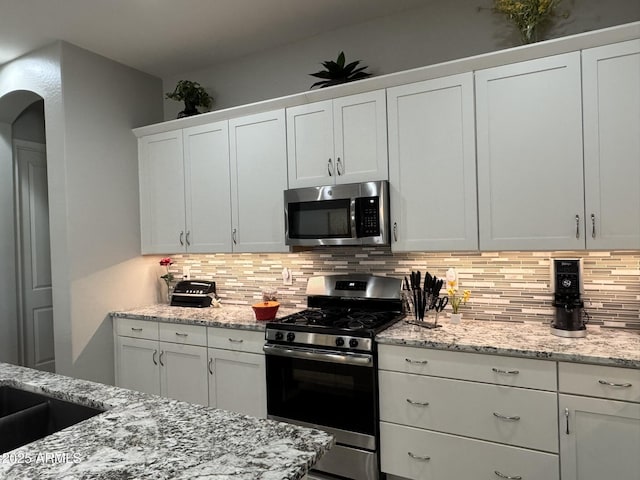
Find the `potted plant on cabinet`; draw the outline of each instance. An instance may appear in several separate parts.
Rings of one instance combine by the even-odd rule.
[[[185,106],[184,110],[178,113],[178,118],[180,118],[199,114],[198,107],[203,107],[208,109],[211,107],[213,99],[199,83],[187,80],[180,80],[177,84],[173,92],[166,93],[166,98],[178,101],[183,101]]]

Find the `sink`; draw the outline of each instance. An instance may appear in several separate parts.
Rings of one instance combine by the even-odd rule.
[[[103,412],[102,410],[73,403],[53,398],[46,395],[22,390],[9,386],[0,386],[0,453],[4,453],[68,427],[92,417]]]

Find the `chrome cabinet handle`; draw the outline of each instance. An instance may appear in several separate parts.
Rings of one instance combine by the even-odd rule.
[[[238,339],[228,338],[229,341],[233,343],[243,343],[243,339],[239,339],[238,341]]]
[[[190,243],[189,235],[190,237],[190,231],[187,231],[185,239],[186,241],[187,246],[188,246],[192,245]]]
[[[184,235],[184,231],[181,231],[179,237],[179,242],[181,246],[184,246],[184,243],[183,239]]]
[[[328,174],[330,177],[333,176],[333,169],[332,160],[333,159],[329,158],[327,168]]]
[[[575,217],[576,223],[576,237],[577,239],[580,238],[580,227],[579,229],[580,221],[580,217],[577,213]]]
[[[236,236],[237,232],[237,229],[234,228],[232,231],[232,238],[233,244],[237,244],[237,240]]]
[[[522,480],[522,477],[520,476],[512,476],[506,475],[496,470],[494,471],[495,475],[496,475],[501,478],[511,480]]]
[[[413,459],[423,461],[429,461],[431,457],[427,456],[422,456],[416,455],[411,452],[407,452],[409,457],[410,457]]]
[[[156,356],[158,352],[157,350],[154,350],[152,357],[152,358],[154,365],[158,365],[157,361],[156,360]]]
[[[499,374],[512,375],[516,375],[520,373],[518,370],[504,370],[496,368],[492,368],[492,371]]]
[[[603,385],[614,387],[624,388],[628,388],[632,387],[632,383],[613,383],[608,381],[602,380],[598,380],[599,383]]]
[[[408,358],[404,358],[407,363],[414,364],[419,364],[423,365],[428,364],[428,360],[413,360]]]
[[[393,228],[394,240],[396,242],[398,241],[397,230],[397,222],[394,222]]]
[[[595,239],[596,237],[595,217],[595,216],[592,212],[591,216],[592,230],[591,236]]]
[[[412,405],[419,406],[429,406],[429,402],[417,402],[412,400],[408,398],[406,398],[406,402]]]
[[[343,173],[342,167],[342,163],[340,157],[337,157],[337,161],[336,166],[338,176],[341,176]]]
[[[139,328],[131,327],[131,330],[135,332],[142,332],[143,330],[143,328]]]
[[[497,418],[504,420],[513,421],[519,421],[521,417],[519,416],[508,416],[500,414],[496,412],[493,412],[493,415]]]
[[[186,337],[189,335],[185,333],[175,332],[175,335],[178,336],[182,337]]]
[[[566,435],[568,435],[570,434],[569,427],[569,408],[565,408],[565,412],[564,413],[566,421]]]
[[[160,365],[163,366],[164,366],[164,363],[162,362],[162,358],[164,354],[164,351],[161,351],[159,358]]]
[[[209,358],[208,366],[208,370],[211,375],[213,375],[212,363],[213,363],[213,357]]]

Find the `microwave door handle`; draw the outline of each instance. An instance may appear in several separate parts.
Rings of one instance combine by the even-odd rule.
[[[360,213],[358,207],[358,203],[356,199],[352,197],[350,204],[350,213],[351,235],[352,238],[359,238],[359,231],[358,226],[360,222]]]

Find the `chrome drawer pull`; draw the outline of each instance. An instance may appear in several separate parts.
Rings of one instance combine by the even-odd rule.
[[[504,370],[496,368],[492,368],[492,371],[499,374],[512,375],[516,375],[520,373],[518,370]]]
[[[500,414],[496,412],[493,412],[493,415],[497,418],[505,420],[514,421],[519,421],[521,417],[519,416],[508,416]]]
[[[229,341],[235,343],[243,343],[243,339],[238,339],[240,340],[236,339],[228,338]]]
[[[427,456],[420,456],[416,455],[411,452],[407,452],[409,457],[410,457],[413,459],[423,461],[429,461],[431,457]]]
[[[415,364],[419,364],[424,365],[428,364],[428,361],[426,360],[413,360],[408,358],[404,358],[407,363]]]
[[[500,472],[496,470],[495,472],[494,470],[495,475],[496,475],[501,478],[511,480],[522,480],[522,477],[520,476],[511,476],[503,474]]]
[[[417,402],[408,398],[407,397],[406,402],[412,405],[421,406],[429,406],[429,402]]]
[[[175,335],[178,336],[182,337],[186,337],[189,335],[185,333],[175,332]]]
[[[143,330],[143,328],[137,328],[131,327],[131,330],[135,332],[142,332]]]
[[[627,388],[633,387],[631,383],[614,383],[603,380],[599,380],[598,382],[603,385],[614,387]]]

